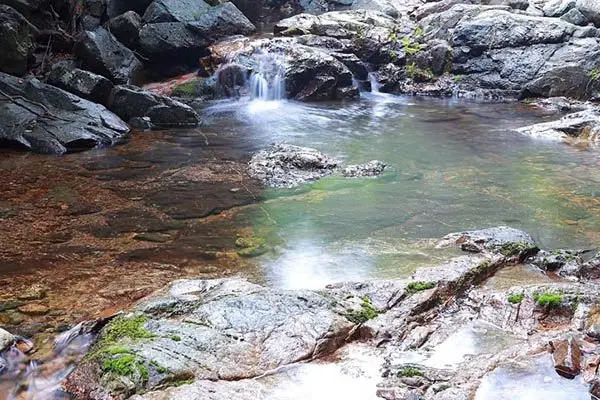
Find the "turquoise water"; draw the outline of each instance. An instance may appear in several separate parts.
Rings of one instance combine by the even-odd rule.
[[[356,103],[313,105],[284,102],[219,103],[208,108],[206,122],[209,130],[218,127],[220,132],[238,136],[249,153],[277,141],[316,148],[346,164],[361,163],[377,158],[388,165],[385,174],[378,178],[348,179],[336,175],[293,189],[270,189],[264,194],[266,201],[237,215],[239,225],[252,227],[254,234],[264,237],[276,247],[276,251],[261,258],[257,264],[266,271],[266,280],[285,287],[318,286],[334,280],[405,276],[421,265],[433,262],[448,255],[432,248],[431,241],[450,232],[499,225],[508,225],[527,230],[542,247],[588,248],[598,246],[600,219],[599,153],[596,149],[570,147],[566,144],[532,139],[517,133],[513,129],[552,118],[539,109],[519,104],[485,104],[460,101],[410,98],[373,94]]]

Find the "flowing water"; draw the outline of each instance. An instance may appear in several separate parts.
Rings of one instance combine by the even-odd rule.
[[[8,194],[0,200],[0,234],[6,242],[0,252],[0,283],[6,292],[0,294],[0,323],[25,336],[34,337],[39,348],[49,348],[57,332],[81,320],[124,307],[171,280],[197,275],[208,277],[241,274],[255,281],[283,288],[317,288],[339,280],[406,277],[419,267],[447,259],[453,251],[435,249],[432,242],[450,232],[505,224],[528,231],[543,248],[596,248],[600,239],[600,151],[533,139],[517,134],[513,129],[550,118],[543,111],[519,104],[480,104],[451,99],[441,100],[366,94],[357,102],[310,105],[281,100],[283,85],[279,75],[258,70],[249,80],[253,98],[209,103],[203,111],[204,125],[198,129],[137,133],[125,145],[57,158],[30,154],[2,154],[0,192]],[[251,154],[275,141],[314,147],[348,165],[378,159],[388,164],[385,174],[379,178],[351,179],[333,176],[293,189],[260,189],[240,173]],[[41,351],[19,363],[19,378],[38,377],[30,382],[41,398],[85,351],[88,341],[84,338],[60,351]],[[328,365],[290,371],[290,381],[281,384],[282,393],[292,389],[309,397],[316,378],[340,375]],[[256,259],[241,259],[236,253],[235,238],[249,235],[263,238],[272,250]],[[41,282],[47,289],[46,297],[31,303],[46,310],[35,313],[13,302],[28,285]],[[506,370],[488,378],[484,386],[497,390],[512,372]],[[518,282],[523,269],[508,270],[502,281]],[[16,379],[0,376],[0,391]],[[535,272],[528,271],[527,282],[535,281]],[[464,341],[471,333],[463,331],[457,340]],[[215,217],[210,214],[239,205]],[[40,364],[28,364],[33,357]]]

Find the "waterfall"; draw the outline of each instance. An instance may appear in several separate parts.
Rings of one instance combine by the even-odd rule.
[[[375,94],[380,93],[379,90],[378,76],[376,72],[370,72],[368,75],[369,80],[371,88],[371,92]]]
[[[253,100],[270,101],[283,100],[285,93],[285,87],[283,63],[281,57],[277,54],[258,52],[253,57],[255,66],[250,76],[249,85],[250,95]]]

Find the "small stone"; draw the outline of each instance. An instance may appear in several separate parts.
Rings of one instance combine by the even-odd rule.
[[[46,315],[50,310],[48,306],[41,304],[34,303],[30,303],[22,306],[18,308],[19,311],[24,314],[31,316],[37,316]]]
[[[129,120],[129,125],[133,128],[139,130],[145,131],[153,129],[154,126],[151,121],[149,117],[134,117]]]
[[[33,342],[23,339],[20,338],[16,340],[16,344],[15,345],[17,349],[23,353],[27,354],[33,350]]]
[[[377,176],[383,173],[386,166],[383,162],[376,160],[372,160],[367,163],[358,165],[350,165],[345,168],[342,172],[345,177],[364,177]]]
[[[1,328],[0,329],[0,351],[3,351],[14,343],[16,338],[9,332]]]
[[[157,233],[137,233],[139,234],[135,234],[134,239],[140,241],[153,242],[158,243],[162,243],[167,242],[170,238],[170,236]]]
[[[34,284],[26,289],[21,293],[17,295],[17,299],[22,300],[38,300],[43,299],[46,295],[46,290],[42,285],[38,284]]]
[[[593,382],[596,376],[600,362],[600,355],[593,355],[587,359],[584,364],[583,371],[582,376],[583,374],[583,380],[588,384]]]
[[[16,309],[24,304],[22,301],[10,300],[6,301],[0,301],[0,312],[8,310]]]
[[[556,340],[551,342],[552,352],[552,356],[555,370],[559,375],[568,379],[573,379],[581,372],[581,365],[582,353],[581,348],[577,340],[570,338],[572,339]]]

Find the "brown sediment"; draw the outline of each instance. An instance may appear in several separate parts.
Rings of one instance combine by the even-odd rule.
[[[231,139],[199,131],[138,133],[124,146],[59,157],[25,154],[3,153],[0,162],[0,278],[0,323],[15,333],[29,337],[55,331],[61,327],[114,310],[122,309],[175,279],[195,276],[218,277],[242,271],[247,263],[235,254],[236,224],[229,223],[230,213],[222,211],[255,202],[261,191],[259,183],[245,176],[246,156],[241,152],[232,155],[228,150]],[[45,298],[33,301],[17,301],[17,296],[33,284],[41,284],[46,290]],[[18,309],[33,310],[26,315]]]

